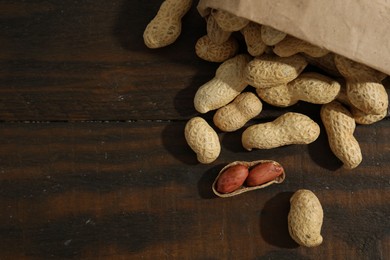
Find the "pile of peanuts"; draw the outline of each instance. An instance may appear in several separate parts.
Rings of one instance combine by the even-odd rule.
[[[245,126],[248,121],[258,116],[262,110],[262,101],[277,107],[286,107],[296,104],[299,100],[322,105],[321,118],[327,133],[331,150],[342,161],[345,168],[352,169],[358,166],[362,160],[362,154],[358,143],[353,135],[356,124],[372,124],[387,116],[388,96],[384,86],[381,82],[387,75],[339,55],[335,54],[265,25],[261,25],[221,10],[213,9],[206,18],[207,34],[199,39],[195,46],[195,52],[202,59],[212,62],[221,62],[213,79],[199,87],[194,98],[195,109],[202,114],[216,109],[213,119],[214,125],[221,130],[227,132],[235,131]],[[319,125],[304,114],[288,112],[271,122],[249,126],[242,134],[242,144],[245,149],[268,149],[293,144],[308,144],[316,140],[320,131]],[[156,16],[147,27],[144,34],[145,44],[151,48],[163,47],[173,43],[180,34],[181,28],[181,19],[191,6],[192,1],[165,0]],[[218,137],[214,129],[202,117],[195,117],[188,121],[185,130],[185,136],[189,145],[195,152],[200,163],[211,163],[219,156],[221,148]],[[313,72],[303,72],[309,63],[315,63],[335,78]],[[234,33],[241,33],[246,43],[247,53],[238,54],[239,44]],[[256,94],[250,91],[244,91],[249,86],[254,87]]]
[[[219,129],[225,132],[233,132],[243,127],[251,120],[261,113],[264,102],[277,107],[289,107],[301,101],[322,105],[320,115],[328,137],[330,148],[346,169],[356,168],[362,162],[362,153],[358,142],[353,134],[357,124],[373,124],[387,116],[388,96],[382,81],[388,76],[383,73],[322,48],[316,46],[268,26],[255,23],[245,18],[239,17],[225,11],[213,9],[206,18],[207,34],[200,38],[195,45],[195,51],[198,57],[207,61],[221,63],[216,72],[214,78],[199,87],[194,98],[194,107],[201,115],[214,110],[213,124]],[[269,149],[292,144],[308,144],[314,142],[320,134],[320,126],[305,114],[287,112],[271,122],[257,124],[247,127],[242,134],[242,146],[249,151],[253,149]],[[222,169],[213,184],[213,192],[220,197],[228,197],[283,181],[285,176],[283,168],[275,161],[256,161],[254,162],[233,162]],[[307,190],[300,190],[291,199],[292,206],[289,216],[290,235],[300,244],[308,246],[315,246],[321,243],[322,208],[316,196]],[[192,0],[165,0],[154,19],[147,26],[144,33],[145,44],[150,48],[158,48],[166,46],[174,42],[181,33],[181,20],[192,4]],[[206,164],[211,163],[217,159],[221,150],[219,138],[212,126],[199,115],[188,121],[184,130],[187,143],[196,154],[199,162]],[[305,225],[312,225],[314,228],[305,228],[313,234],[302,232],[302,215],[309,214]],[[239,47],[237,37],[242,37],[246,44],[246,53],[238,53]],[[317,66],[327,74],[304,71],[309,64]],[[248,86],[253,87],[252,91],[246,91]],[[295,203],[300,210],[295,211]],[[319,209],[313,212],[310,208]],[[247,180],[256,180],[251,183]]]

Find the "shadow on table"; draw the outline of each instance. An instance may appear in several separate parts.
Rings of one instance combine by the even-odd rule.
[[[290,199],[294,192],[283,192],[278,194],[265,203],[264,207],[261,211],[260,220],[260,226],[261,234],[265,241],[272,245],[283,248],[295,248],[299,246],[294,240],[290,237],[288,229],[288,214],[290,207]]]
[[[159,4],[154,1],[146,1],[136,5],[131,1],[123,1],[123,2],[118,9],[118,16],[112,29],[113,35],[117,40],[123,49],[127,50],[146,51],[150,50],[145,46],[143,39],[143,33],[147,25],[153,18],[156,14],[159,8]]]
[[[162,141],[164,147],[170,154],[183,163],[187,165],[194,165],[199,164],[195,152],[193,152],[186,142],[184,135],[185,122],[172,122],[167,124],[163,130],[161,135]]]
[[[334,171],[340,168],[342,165],[341,161],[334,155],[330,148],[325,128],[324,127],[321,122],[318,122],[320,126],[320,136],[312,143],[308,145],[308,151],[311,158],[315,163],[321,167],[331,171]]]
[[[201,177],[198,182],[198,191],[201,198],[206,199],[210,199],[219,198],[213,193],[212,189],[212,185],[217,176],[219,172],[225,165],[226,164],[219,164],[212,167],[204,173]]]
[[[134,1],[124,1],[118,8],[118,16],[112,28],[113,37],[117,40],[121,47],[126,50],[148,53],[157,55],[171,61],[176,61],[182,63],[187,63],[188,59],[188,55],[184,56],[182,55],[191,53],[195,58],[195,53],[194,49],[197,39],[206,33],[206,28],[204,20],[197,11],[195,1],[189,12],[182,18],[182,30],[180,35],[173,44],[160,48],[154,49],[150,49],[144,44],[143,35],[145,29],[148,24],[155,16],[160,8],[161,2],[155,1],[144,1],[134,5]]]

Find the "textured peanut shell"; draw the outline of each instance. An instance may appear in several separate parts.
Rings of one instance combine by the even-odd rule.
[[[217,70],[214,78],[200,87],[196,93],[194,99],[194,105],[196,110],[201,113],[207,113],[208,111],[217,109],[224,106],[233,100],[244,90],[247,85],[244,76],[244,70],[250,59],[250,55],[240,54],[222,63]]]
[[[361,150],[359,144],[353,134],[356,126],[355,121],[351,113],[340,102],[336,101],[331,102],[322,106],[320,114],[323,123],[327,134],[330,147],[335,156],[343,162],[343,166],[347,169],[352,169],[357,167],[361,163],[362,159],[362,155]]]
[[[299,55],[294,55],[290,57],[284,58],[272,55],[265,54],[255,58],[250,62],[248,64],[245,70],[245,74],[248,84],[256,88],[265,88],[277,85],[285,84],[295,79],[303,70],[307,66],[307,62],[303,56]]]
[[[329,53],[329,51],[325,49],[318,47],[307,42],[299,39],[289,35],[284,38],[284,39],[274,46],[273,50],[275,54],[281,57],[288,57],[294,55],[298,53],[304,53],[312,57],[320,57],[324,56]]]
[[[365,65],[351,60],[343,56],[339,55],[335,55],[334,60],[336,66],[341,75],[345,77],[347,80],[351,80],[359,82],[371,82],[369,81],[379,82],[388,76],[381,72],[371,68]]]
[[[257,95],[259,96],[261,100],[271,105],[281,107],[285,107],[290,106],[296,103],[294,99],[293,101],[292,95],[289,88],[287,84],[279,84],[281,85],[274,86],[267,88],[257,88],[256,91]]]
[[[306,54],[302,54],[308,62],[310,64],[321,69],[331,76],[340,77],[342,76],[338,70],[335,64],[334,58],[335,54],[331,52],[321,57],[312,57]]]
[[[214,193],[218,196],[223,198],[235,196],[246,192],[264,188],[269,186],[273,184],[279,184],[283,182],[285,178],[285,171],[279,176],[276,179],[261,185],[257,186],[249,187],[244,185],[240,188],[230,193],[221,193],[217,191],[216,186],[219,177],[224,171],[230,167],[237,165],[243,165],[249,167],[247,168],[252,168],[257,165],[263,163],[269,162],[273,163],[278,166],[282,167],[278,162],[270,160],[258,160],[250,162],[244,161],[237,161],[230,163],[223,168],[219,173],[212,185],[212,189]]]
[[[222,62],[227,60],[227,59],[231,58],[237,53],[239,46],[235,38],[231,37],[226,41],[221,44],[217,44],[212,41],[211,40],[208,35],[206,35],[200,38],[199,38],[195,46],[195,51],[198,57],[204,60],[212,62]]]
[[[241,28],[241,33],[243,34],[246,44],[248,53],[253,56],[257,56],[262,55],[265,51],[267,47],[267,45],[262,41],[261,36],[261,25],[257,24],[253,22],[250,22],[249,24],[242,29]]]
[[[320,126],[307,116],[299,113],[288,112],[273,120],[275,121],[250,126],[242,133],[242,144],[244,148],[250,151],[254,148],[261,149],[269,149],[292,144],[308,144],[314,142],[318,137],[320,133]]]
[[[388,112],[387,108],[380,113],[378,114],[367,114],[360,110],[354,107],[351,107],[351,112],[356,123],[359,124],[367,125],[375,123],[383,119],[387,116]]]
[[[173,43],[177,39],[181,32],[181,20],[184,15],[188,12],[192,4],[192,0],[165,0],[161,5],[159,10],[154,18],[150,21],[145,30],[143,34],[144,42],[147,47],[152,48],[159,48],[164,47]]]
[[[348,79],[346,85],[347,89],[346,92],[349,100],[353,106],[357,108],[367,114],[381,114],[384,110],[388,108],[389,102],[388,95],[385,88],[381,83],[375,82],[364,82],[349,80]]]
[[[209,36],[210,40],[216,44],[221,44],[227,41],[231,35],[231,32],[227,32],[223,30],[222,29],[215,20],[214,16],[210,15],[209,15],[207,19],[207,35]]]
[[[353,117],[356,123],[359,124],[367,125],[375,123],[383,119],[387,116],[388,112],[387,108],[382,111],[378,114],[369,114],[365,113],[352,105],[347,96],[345,87],[342,87],[336,100],[349,107]]]
[[[216,160],[220,154],[221,148],[218,136],[216,132],[212,128],[203,118],[199,117],[194,117],[188,121],[185,127],[185,138],[188,144],[191,148],[197,155],[197,158],[200,163],[207,164],[212,162]]]
[[[259,115],[262,109],[262,104],[258,97],[254,94],[250,92],[244,92],[237,96],[234,101],[227,105],[217,110],[213,118],[214,124],[221,130],[226,132],[230,132],[235,131],[239,129],[245,125],[249,120]]]
[[[320,202],[316,195],[309,190],[301,189],[296,191],[290,199],[290,210],[288,216],[288,227],[290,235],[297,243],[303,246],[309,247],[313,247],[318,246],[323,242],[323,238],[321,235],[321,230],[323,222],[323,210]]]
[[[238,31],[245,27],[249,22],[250,21],[245,18],[241,17],[239,17],[226,11],[222,10],[213,9],[210,14],[213,15],[216,21],[222,30],[229,32]]]
[[[275,45],[284,39],[287,35],[287,34],[272,27],[264,25],[262,25],[261,30],[261,34],[262,40],[265,44],[269,46],[273,46]]]
[[[333,101],[337,96],[340,90],[340,84],[331,78],[315,72],[308,72],[301,74],[294,80],[286,84],[284,84],[273,87],[262,89],[257,89],[257,93],[261,99],[270,104],[275,106],[284,107],[290,106],[296,104],[299,100],[315,104],[324,104]]]

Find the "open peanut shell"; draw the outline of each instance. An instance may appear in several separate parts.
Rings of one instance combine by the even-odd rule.
[[[242,193],[254,190],[261,189],[273,184],[279,184],[283,182],[285,178],[285,173],[284,169],[278,162],[271,160],[258,160],[250,162],[244,161],[235,161],[231,163],[230,163],[223,168],[222,168],[212,185],[212,189],[214,193],[215,194],[220,197],[230,197],[238,195]],[[251,187],[245,186],[245,182],[240,188],[232,192],[228,193],[221,193],[217,191],[216,186],[218,179],[224,171],[230,167],[237,165],[242,165],[247,166],[249,170],[254,167],[258,165],[259,164],[266,163],[270,162],[274,164],[283,168],[283,172],[281,175],[277,177],[273,180],[258,186]]]

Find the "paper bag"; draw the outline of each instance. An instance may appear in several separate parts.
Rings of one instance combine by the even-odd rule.
[[[221,9],[258,23],[267,25],[323,48],[369,66],[390,75],[390,0],[281,0],[199,0],[198,10],[203,17],[209,13],[210,8]]]

